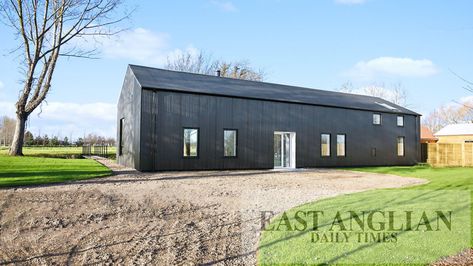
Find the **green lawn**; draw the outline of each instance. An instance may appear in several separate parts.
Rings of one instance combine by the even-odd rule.
[[[110,175],[111,171],[104,166],[90,159],[75,159],[47,158],[30,156],[16,157],[12,157],[4,155],[0,155],[0,187],[10,187],[26,185],[32,185],[63,182],[74,180],[79,180]]]
[[[473,187],[473,168],[432,168],[428,166],[417,166],[415,167],[376,167],[351,169],[357,171],[373,172],[428,179],[429,183],[415,187],[395,189],[383,189],[340,196],[303,205],[290,210],[283,215],[276,216],[262,233],[259,244],[258,263],[262,265],[269,264],[313,264],[317,265],[332,264],[407,264],[424,265],[436,261],[441,257],[455,254],[466,248],[471,247],[471,222],[472,218],[471,203],[471,191]],[[392,210],[393,227],[388,226],[389,220],[377,213],[378,220],[374,224],[380,226],[379,221],[385,222],[384,230],[373,230],[378,228],[358,228],[355,220],[351,219],[350,210],[355,213],[383,211],[385,216]],[[451,211],[451,229],[440,218],[435,219],[435,211]],[[317,229],[312,228],[313,216],[302,216],[314,210],[321,210],[325,213],[319,217]],[[420,226],[415,230],[407,230],[406,215],[409,211],[413,212],[411,221]],[[337,212],[341,213],[342,224],[352,223],[354,229],[350,231],[351,227],[342,228],[339,223],[334,223]],[[434,228],[430,231],[427,226],[418,224],[424,212],[429,215],[426,222]],[[301,220],[306,222],[308,228],[303,228]],[[343,241],[343,233],[347,234],[347,241]],[[330,237],[339,235],[340,239],[330,239]],[[378,234],[388,232],[388,237],[383,236]]]

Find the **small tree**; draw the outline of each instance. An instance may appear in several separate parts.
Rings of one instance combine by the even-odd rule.
[[[64,137],[63,141],[63,145],[65,146],[69,146],[70,145],[68,137],[66,137],[68,136]]]
[[[47,134],[45,134],[43,138],[43,142],[42,144],[43,146],[47,146],[51,143],[50,142],[49,138]]]
[[[78,138],[75,143],[76,146],[83,146],[84,145],[84,141],[83,138]]]
[[[43,145],[43,139],[41,135],[38,135],[34,140],[34,145]]]
[[[29,131],[26,131],[24,138],[24,141],[25,145],[30,146],[34,144],[34,138],[33,134]]]
[[[57,136],[53,136],[51,139],[51,146],[58,146],[59,144],[59,140]]]
[[[20,92],[16,105],[16,125],[9,155],[22,155],[22,151],[26,121],[31,113],[45,100],[50,90],[53,76],[59,58],[64,56],[81,57],[88,57],[93,50],[84,51],[74,46],[65,46],[73,40],[84,37],[110,35],[116,33],[111,30],[111,26],[123,20],[126,16],[114,19],[113,13],[119,8],[122,0],[0,0],[0,13],[4,19],[5,23],[11,26],[18,38],[19,43],[17,51],[24,50],[22,60],[25,76],[23,82],[23,88]]]

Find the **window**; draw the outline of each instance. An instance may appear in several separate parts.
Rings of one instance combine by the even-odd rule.
[[[397,155],[400,156],[404,156],[405,154],[404,144],[405,142],[405,137],[398,137],[397,140]]]
[[[386,108],[390,110],[397,110],[397,108],[386,103],[374,102],[377,104]]]
[[[184,137],[183,135],[184,142],[183,140],[184,145],[183,156],[186,157],[197,157],[198,155],[198,142],[199,136],[198,138],[199,130],[196,128],[184,128]]]
[[[321,134],[321,156],[326,157],[330,156],[330,134]]]
[[[337,137],[337,156],[342,157],[346,156],[345,146],[347,145],[345,143],[346,139],[346,135],[344,134],[338,134]]]
[[[397,126],[402,127],[404,126],[404,116],[397,116]]]
[[[123,132],[124,122],[124,118],[121,118],[119,121],[119,147],[118,154],[121,155],[123,154]]]
[[[381,114],[373,114],[373,124],[376,125],[380,125],[381,123]]]
[[[372,157],[376,157],[376,151],[377,153],[376,148],[372,148],[371,151],[371,155]]]
[[[236,157],[237,153],[236,148],[237,150],[237,130],[224,130],[224,156],[227,157]]]

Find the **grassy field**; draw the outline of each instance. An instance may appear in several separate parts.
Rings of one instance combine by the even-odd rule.
[[[30,156],[18,157],[12,157],[4,155],[0,155],[0,187],[10,187],[26,185],[32,185],[63,182],[74,180],[79,180],[110,175],[111,171],[104,166],[90,159],[72,159],[50,158],[46,158]]]
[[[383,189],[346,195],[302,205],[274,218],[262,233],[259,246],[258,263],[262,265],[273,264],[289,264],[296,263],[321,265],[328,264],[405,264],[424,265],[436,261],[441,257],[455,254],[466,248],[471,247],[471,222],[472,218],[471,205],[471,191],[473,187],[473,168],[433,168],[426,166],[414,167],[377,167],[352,169],[358,171],[390,174],[428,179],[429,183],[417,187],[394,189]],[[360,227],[356,232],[356,219],[354,228],[341,228],[331,214],[342,213],[342,223],[352,222],[350,211],[361,213],[360,211],[383,211],[385,215],[389,210],[393,212],[393,227],[391,228],[384,216],[379,219],[385,223],[384,230],[374,230]],[[407,211],[413,211],[413,222],[420,221],[418,213],[426,213],[430,215],[427,221],[434,226],[433,231],[424,225],[416,228],[420,230],[407,230],[407,223],[403,223]],[[310,226],[306,228],[301,227],[301,216],[313,210],[325,210],[324,216],[320,217],[317,230]],[[432,216],[438,210],[452,211],[450,230],[440,219]],[[307,216],[302,218],[307,224],[312,224],[313,220]],[[381,238],[380,232],[389,234],[387,238]],[[343,232],[347,233],[347,242],[343,241]],[[302,230],[294,230],[298,224]],[[339,239],[329,237],[339,235]],[[286,227],[288,222],[293,227]]]
[[[82,147],[23,147],[23,154],[26,156],[49,157],[56,158],[64,158],[79,157],[82,151]],[[116,147],[112,146],[113,147],[108,147],[108,154],[113,158],[116,152]],[[0,147],[0,155],[6,155],[8,152],[8,147]]]

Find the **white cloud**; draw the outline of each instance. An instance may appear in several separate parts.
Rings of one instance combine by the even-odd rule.
[[[370,80],[378,76],[403,77],[428,77],[437,74],[439,71],[432,61],[425,59],[418,60],[409,58],[385,57],[381,57],[366,61],[361,61],[357,63],[349,70],[345,74],[352,78],[360,80]]]
[[[460,98],[460,101],[465,102],[473,102],[473,96],[467,96]]]
[[[1,100],[4,96],[4,90],[5,86],[3,82],[0,81],[0,98]]]
[[[189,54],[194,57],[196,57],[199,55],[200,51],[196,48],[191,45],[188,46],[188,47],[183,50],[178,48],[171,51],[167,53],[167,58],[169,58],[171,62],[172,61],[178,58],[179,58],[185,54]]]
[[[229,1],[214,0],[210,2],[216,6],[220,9],[227,12],[234,12],[238,11],[238,9],[233,3]]]
[[[168,34],[164,33],[159,33],[143,28],[137,28],[135,29],[121,32],[114,36],[108,37],[103,36],[94,38],[90,37],[75,40],[73,45],[85,50],[90,50],[95,49],[102,57],[113,59],[122,59],[130,61],[129,63],[139,63],[149,65],[161,66],[166,63],[168,57],[172,58],[185,51],[196,53],[199,51],[191,45],[183,49],[178,48],[172,49],[170,47],[169,40],[170,38]]]
[[[116,104],[106,103],[100,102],[83,104],[63,102],[51,102],[43,104],[41,108],[38,107],[30,116],[28,122],[28,129],[35,135],[40,132],[41,134],[56,135],[63,137],[72,135],[74,139],[85,134],[94,133],[106,136],[114,137],[116,134]],[[14,102],[0,102],[0,114],[13,117],[15,113]]]
[[[80,104],[76,103],[56,102],[50,102],[52,103],[43,104],[40,109],[39,107],[34,111],[32,115],[38,115],[42,118],[52,120],[67,122],[75,122],[79,119],[80,120],[85,120],[91,118],[95,120],[108,121],[114,121],[116,118],[116,105],[114,104],[98,102],[96,103]]]
[[[335,0],[335,3],[339,4],[350,5],[364,4],[367,0]]]
[[[108,58],[134,60],[140,62],[157,63],[161,63],[165,62],[168,45],[169,36],[164,33],[156,33],[143,28],[135,28],[137,29],[122,32],[115,36],[98,40],[100,44],[99,47],[103,55]]]

